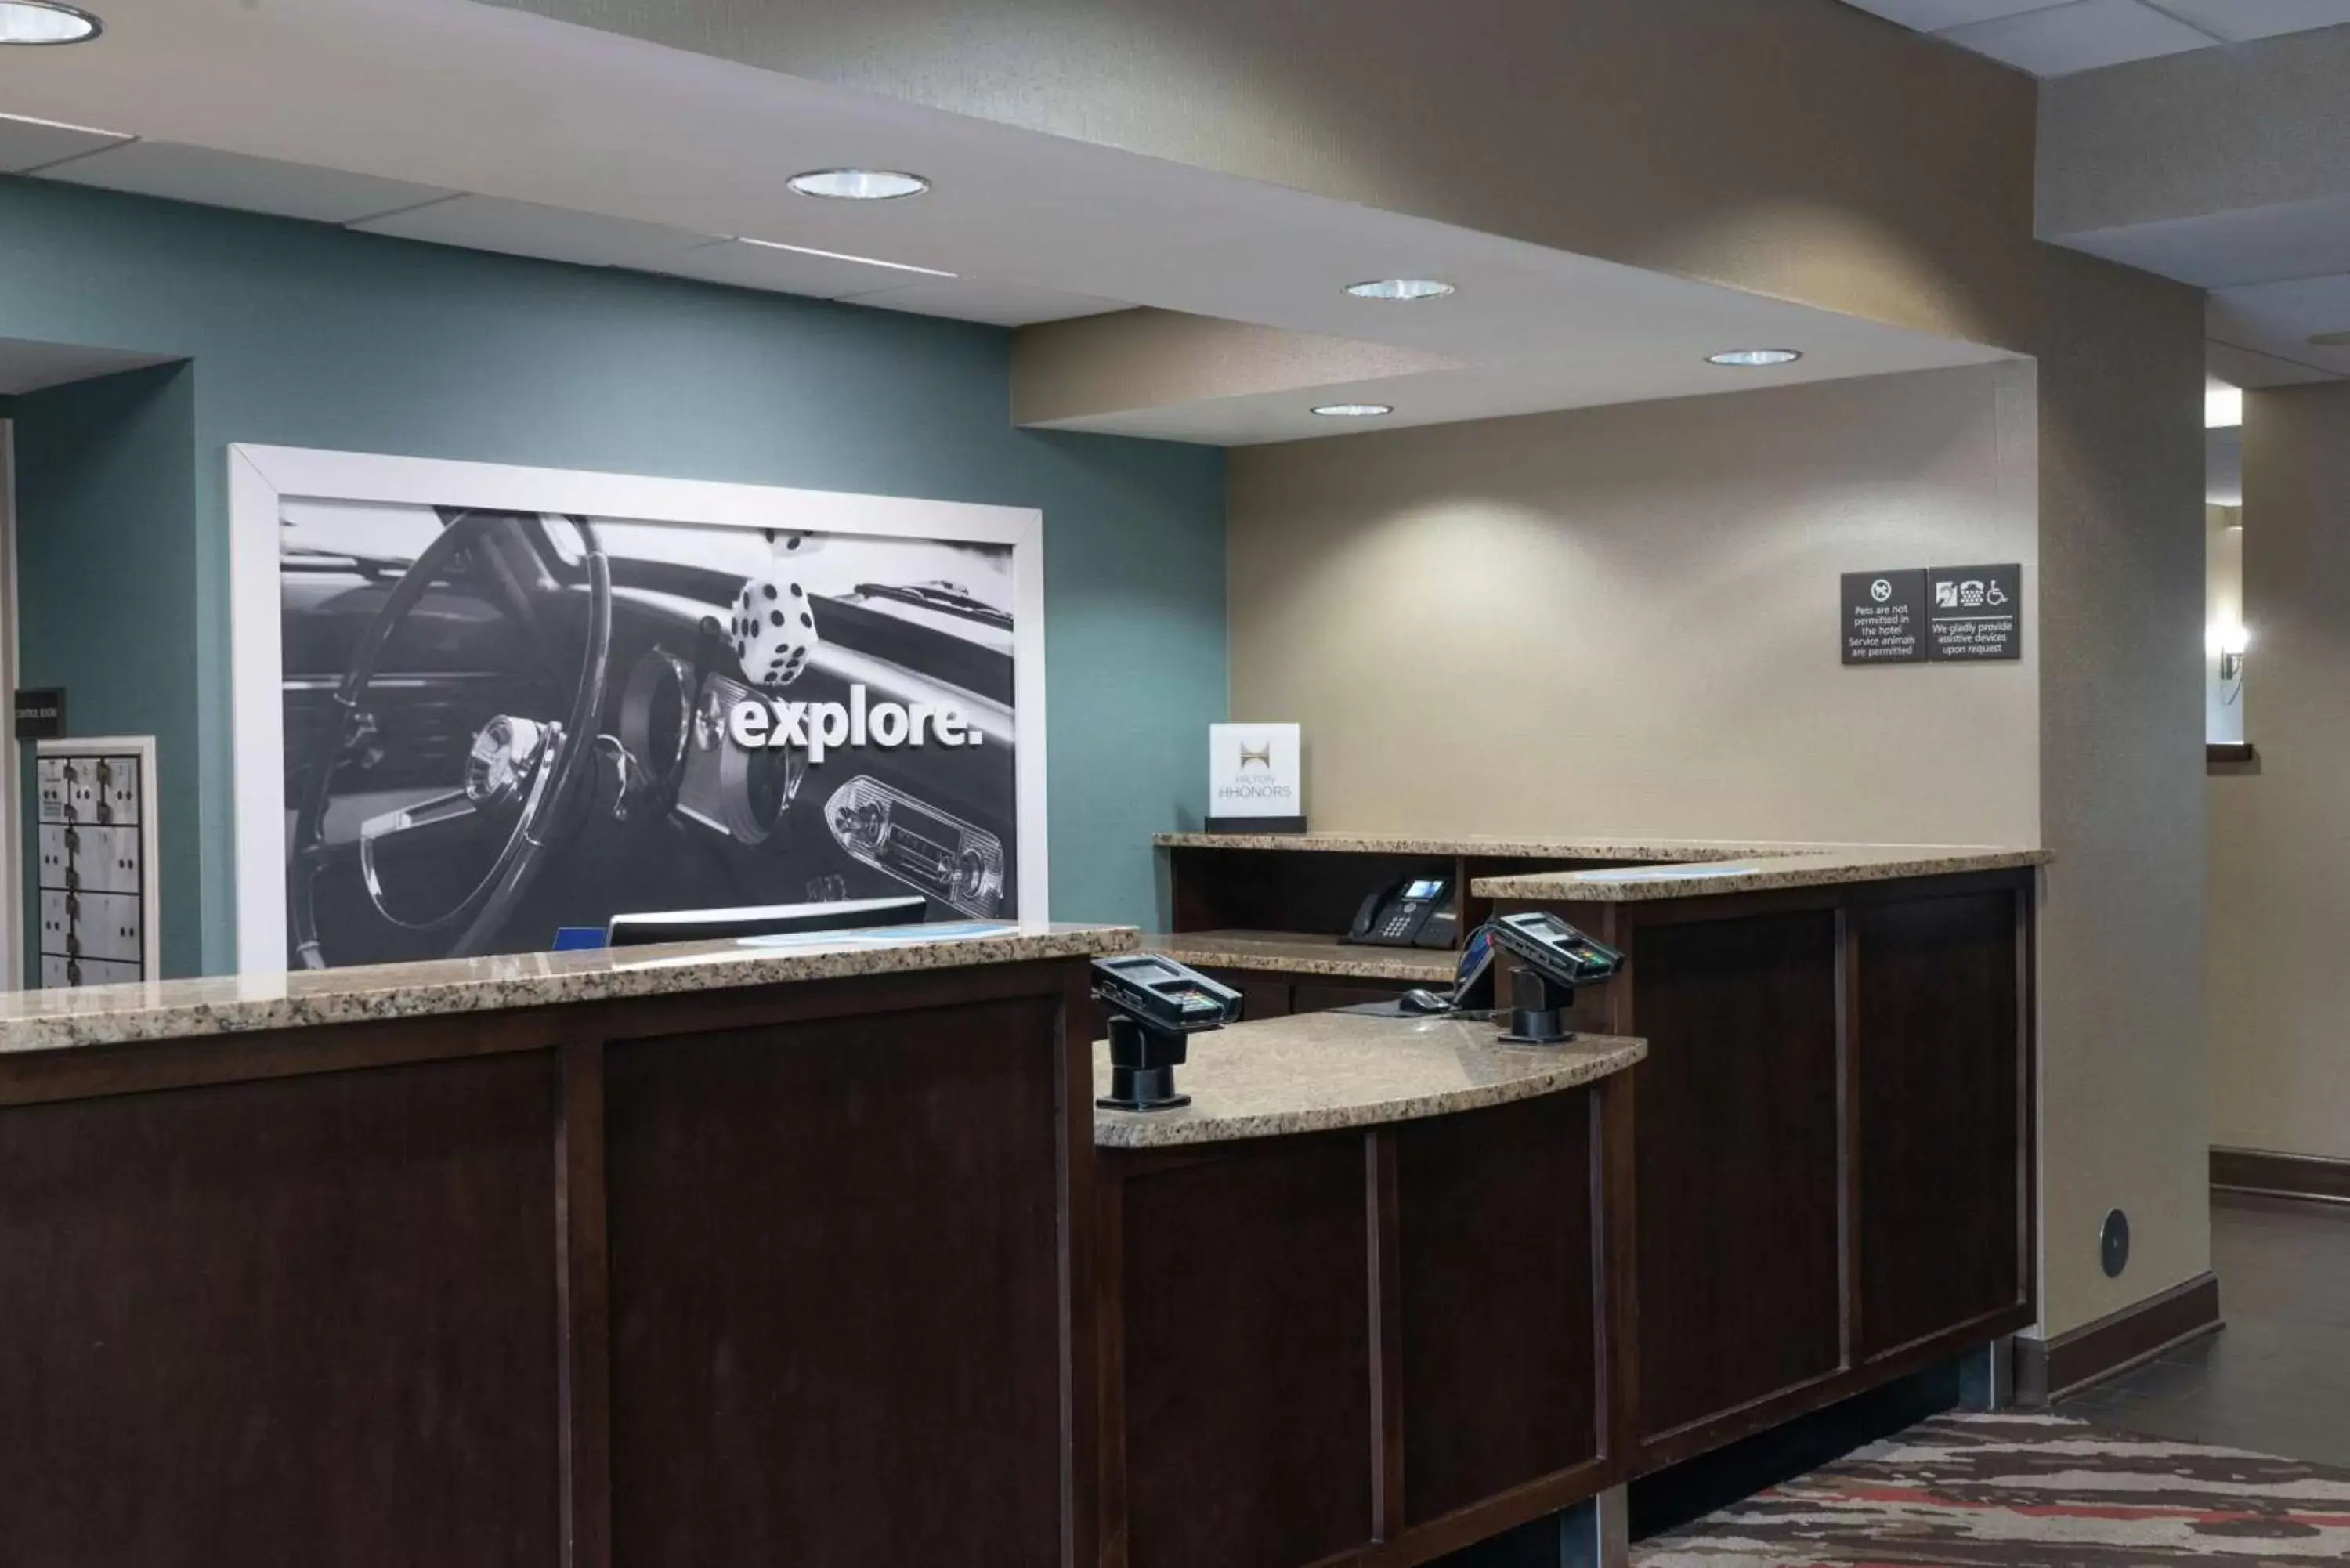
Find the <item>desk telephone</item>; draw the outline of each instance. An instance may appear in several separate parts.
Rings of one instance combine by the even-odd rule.
[[[1407,878],[1370,894],[1362,901],[1345,940],[1354,944],[1449,950],[1455,946],[1459,936],[1459,916],[1454,905],[1451,878],[1438,877]]]

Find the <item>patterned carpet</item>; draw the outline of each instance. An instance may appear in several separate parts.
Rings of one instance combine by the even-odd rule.
[[[2064,1417],[2011,1413],[1937,1417],[1814,1473],[1634,1547],[1635,1568],[1874,1568],[1878,1565],[1936,1565],[1939,1568],[2153,1568],[2168,1563],[2209,1568],[2283,1568],[2350,1563],[2350,1473],[2266,1456],[2128,1436]]]

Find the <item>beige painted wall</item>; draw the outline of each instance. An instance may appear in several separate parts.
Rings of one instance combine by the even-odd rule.
[[[2042,832],[2057,860],[2045,876],[2041,933],[2043,1275],[2045,1326],[2059,1334],[2201,1273],[2210,1266],[2202,946],[2206,861],[2201,680],[2204,549],[2201,303],[2198,291],[2054,249],[2044,258],[2046,329],[2040,360]],[[2123,1207],[2133,1220],[2134,1261],[2120,1280],[2106,1280],[2097,1263],[2096,1228],[2110,1207]]]
[[[2350,928],[2350,384],[2248,393],[2245,429],[2244,604],[2252,639],[2246,678],[2248,736],[2260,753],[2258,769],[2209,779],[2213,877],[2210,917],[2212,1140],[2220,1146],[2350,1159],[2350,971],[2343,944]]]
[[[1305,724],[1310,811],[1317,827],[1426,833],[1636,833],[1695,837],[2033,843],[2040,826],[2035,636],[2021,666],[1842,668],[1838,635],[1840,571],[2024,560],[2027,601],[2034,590],[2035,447],[2031,367],[2010,364],[1236,450],[1231,457],[1228,569],[1233,717]]]

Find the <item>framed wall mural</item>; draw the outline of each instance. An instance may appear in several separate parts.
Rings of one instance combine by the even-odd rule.
[[[1034,510],[272,447],[229,449],[238,951],[246,972],[547,950],[558,927],[600,926],[617,913],[818,901],[920,892],[932,919],[1044,919],[1046,913],[1042,515]]]

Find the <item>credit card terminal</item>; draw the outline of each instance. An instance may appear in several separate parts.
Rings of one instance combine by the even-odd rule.
[[[1495,944],[1517,961],[1512,976],[1509,1031],[1502,1038],[1513,1044],[1557,1044],[1575,1038],[1563,1025],[1562,1012],[1573,1004],[1576,987],[1612,980],[1623,971],[1627,961],[1624,953],[1596,940],[1555,914],[1536,911],[1500,917],[1491,926]]]
[[[1174,1091],[1174,1069],[1188,1060],[1188,1037],[1240,1021],[1243,1008],[1241,994],[1191,969],[1158,954],[1134,954],[1093,961],[1093,994],[1109,1012],[1110,1093],[1096,1101],[1103,1108],[1134,1111],[1166,1111],[1190,1103],[1190,1096]]]

